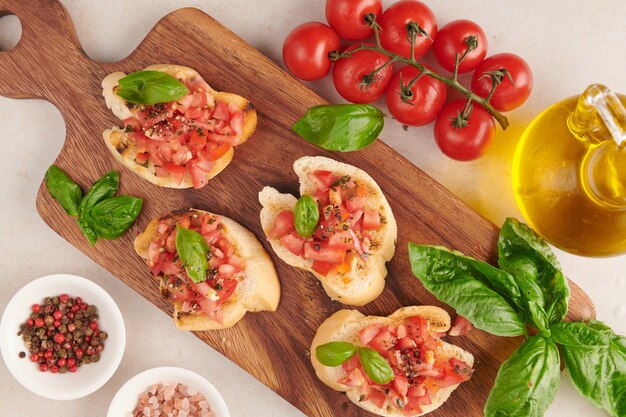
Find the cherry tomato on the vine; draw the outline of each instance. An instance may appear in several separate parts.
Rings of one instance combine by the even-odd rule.
[[[382,4],[381,0],[327,0],[325,10],[326,18],[331,28],[342,38],[349,40],[363,40],[373,35],[373,30],[368,24],[365,19],[366,15],[373,14],[379,19],[382,12]]]
[[[380,36],[381,43],[384,48],[408,59],[411,54],[411,45],[408,36],[408,25],[411,23],[416,30],[414,57],[417,59],[425,55],[433,43],[437,35],[437,26],[436,19],[433,13],[424,3],[414,0],[403,0],[393,4],[383,13],[379,22],[381,27]],[[420,28],[423,33],[419,32]]]
[[[481,106],[475,103],[471,107],[469,116],[463,123],[462,118],[466,110],[466,100],[460,99],[446,104],[438,116],[434,128],[434,135],[438,146],[445,155],[455,160],[464,161],[474,160],[483,155],[495,136],[496,130],[494,118]]]
[[[408,90],[409,83],[421,74],[420,70],[412,66],[405,66],[396,73],[391,81],[386,97],[387,106],[391,114],[400,122],[407,125],[416,126],[421,126],[433,122],[444,105],[447,96],[446,85],[442,82],[434,78],[427,75],[421,75]]]
[[[501,53],[489,57],[479,64],[473,75],[471,83],[471,88],[473,92],[482,97],[487,97],[492,89],[492,76],[497,76],[501,79],[501,83],[495,87],[490,103],[497,111],[504,112],[512,110],[523,104],[529,96],[532,90],[534,81],[532,72],[525,60],[518,56],[510,53]]]
[[[331,71],[332,63],[328,56],[329,52],[339,50],[340,46],[340,38],[330,27],[322,23],[316,22],[309,22],[296,27],[289,34],[286,38],[283,45],[283,59],[286,66],[293,75],[304,80],[318,80],[326,76]]]
[[[474,48],[465,55],[458,67],[458,73],[466,73],[476,68],[485,57],[488,45],[486,36],[482,28],[472,21],[463,19],[450,22],[441,28],[438,33],[433,46],[433,51],[438,63],[447,71],[453,72],[455,66],[457,53],[461,57],[468,49],[471,43]]]
[[[333,66],[332,75],[335,88],[340,95],[345,99],[354,103],[368,103],[372,102],[383,95],[393,75],[393,70],[391,65],[387,65],[371,77],[372,72],[386,63],[391,59],[383,54],[375,51],[365,50],[360,50],[344,58],[337,60]],[[346,50],[349,51],[355,49],[359,45],[354,45]]]

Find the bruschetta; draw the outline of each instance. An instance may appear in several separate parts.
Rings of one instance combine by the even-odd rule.
[[[295,161],[293,167],[299,179],[301,196],[310,195],[319,209],[319,221],[312,236],[304,237],[299,234],[294,225],[294,210],[298,199],[290,194],[283,194],[271,187],[266,187],[258,194],[262,209],[260,215],[262,227],[275,253],[289,265],[309,271],[320,280],[326,292],[332,299],[348,305],[363,305],[373,300],[382,292],[387,272],[385,264],[394,254],[397,235],[397,226],[391,209],[379,186],[367,173],[353,166],[323,157],[304,157]]]
[[[233,326],[249,311],[276,311],[280,298],[280,284],[272,260],[254,234],[236,222],[226,217],[195,209],[171,213],[150,222],[145,231],[137,236],[134,243],[136,253],[145,260],[153,276],[158,279],[161,297],[174,305],[173,319],[179,329],[200,331],[227,328]],[[177,249],[177,235],[179,227],[192,230],[200,234],[208,244],[206,280],[196,283],[190,277]]]
[[[233,158],[233,148],[245,142],[255,130],[257,118],[253,105],[243,97],[234,94],[214,91],[195,70],[183,66],[162,64],[146,67],[146,71],[159,71],[169,74],[184,84],[190,90],[186,96],[171,102],[148,105],[138,105],[127,102],[117,94],[120,79],[127,75],[122,72],[114,72],[105,77],[102,83],[103,93],[107,107],[123,122],[123,127],[114,127],[103,132],[103,139],[114,157],[143,178],[156,185],[172,188],[200,188],[227,166]]]
[[[450,318],[446,311],[433,306],[412,306],[401,308],[388,317],[366,316],[355,310],[339,310],[322,323],[313,340],[311,348],[311,362],[320,380],[333,389],[345,392],[350,400],[360,407],[381,416],[419,416],[432,411],[441,406],[459,384],[471,378],[474,359],[472,354],[454,345],[442,341],[437,334],[447,331],[450,326]],[[360,354],[356,353],[339,366],[325,366],[318,359],[318,351],[332,342],[347,342],[353,344],[356,350],[366,348],[375,350],[389,366],[389,374],[394,378],[385,384],[378,384],[369,377]]]

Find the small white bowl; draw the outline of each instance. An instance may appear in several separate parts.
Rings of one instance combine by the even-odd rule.
[[[11,374],[25,387],[36,394],[50,399],[61,400],[69,400],[83,397],[97,390],[109,380],[119,366],[125,347],[125,328],[121,312],[112,297],[102,288],[88,279],[68,274],[56,274],[42,277],[27,284],[16,293],[6,306],[0,325],[0,349],[4,360]],[[105,347],[98,362],[81,366],[76,373],[55,374],[39,371],[38,366],[30,361],[30,355],[21,337],[17,335],[20,325],[29,318],[32,304],[43,302],[44,298],[56,296],[64,293],[74,297],[79,296],[87,303],[97,308],[99,327],[109,335],[104,343]],[[19,358],[19,352],[26,352],[26,358]]]
[[[126,382],[119,390],[116,394],[111,403],[108,410],[107,417],[124,417],[133,411],[137,404],[140,395],[147,391],[151,385],[167,382],[174,382],[183,384],[189,387],[193,387],[205,396],[211,407],[216,417],[230,417],[226,404],[216,388],[207,380],[198,374],[183,368],[175,367],[157,367],[145,371],[138,374]]]

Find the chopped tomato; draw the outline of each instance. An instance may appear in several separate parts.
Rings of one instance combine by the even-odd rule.
[[[313,270],[323,276],[327,276],[330,271],[333,267],[333,264],[316,260],[314,260],[311,267]]]
[[[188,167],[194,189],[199,189],[203,187],[207,184],[209,179],[208,176],[209,172],[199,167],[197,163],[193,163]]]
[[[231,146],[225,143],[210,142],[205,145],[204,150],[199,153],[199,156],[208,160],[214,161],[219,159],[231,149]]]
[[[186,167],[174,164],[175,163],[166,163],[165,166],[165,170],[166,168],[169,173],[170,177],[175,184],[181,184],[184,177],[187,171]]]
[[[226,105],[223,101],[218,101],[216,104],[215,113],[214,111],[213,117],[217,120],[227,121],[230,119],[230,115],[228,109]]]
[[[450,336],[464,336],[470,331],[474,329],[474,327],[471,322],[470,322],[465,318],[459,315],[457,315],[453,322],[451,327],[447,334]]]
[[[339,383],[345,385],[353,387],[357,387],[362,385],[366,382],[365,378],[365,374],[363,372],[360,368],[356,367],[356,368],[352,369],[349,374],[342,378],[338,380]]]
[[[364,230],[376,230],[380,228],[381,224],[380,215],[377,210],[367,209],[364,213],[362,226]]]
[[[380,331],[382,326],[378,325],[369,325],[359,331],[359,343],[364,346],[368,344]]]
[[[239,144],[240,138],[236,136],[232,135],[221,134],[215,133],[207,133],[207,139],[211,141],[226,144],[232,146]]]
[[[418,402],[415,398],[410,398],[404,406],[403,411],[403,415],[406,416],[414,416],[422,413],[422,409]]]
[[[336,180],[337,176],[330,171],[318,170],[308,174],[308,178],[315,183],[317,189],[323,192],[329,191],[328,190]]]
[[[135,155],[135,163],[139,165],[144,165],[148,162],[149,158],[149,154],[146,152],[140,152]]]
[[[346,254],[345,249],[331,247],[326,243],[323,242],[315,243],[307,241],[304,245],[304,258],[315,260],[332,264],[339,264],[343,262]]]
[[[354,248],[353,238],[349,231],[343,231],[343,230],[334,234],[329,238],[328,242],[329,246],[337,248],[348,249]]]
[[[406,396],[409,388],[409,381],[407,377],[401,374],[396,374],[394,377],[393,381],[393,385],[396,391],[402,396]]]
[[[387,397],[385,393],[379,389],[375,387],[370,387],[364,397],[364,401],[370,401],[374,405],[379,408],[383,408],[384,405],[387,399]]]
[[[396,342],[393,335],[386,329],[382,329],[367,345],[380,353],[384,356],[388,356],[388,351],[393,348]]]
[[[276,238],[281,237],[290,233],[295,230],[294,221],[294,215],[292,211],[281,211],[275,218],[274,223],[274,227],[267,236],[271,238]]]
[[[342,203],[342,197],[341,188],[339,187],[331,187],[328,192],[329,196],[329,203],[332,205],[336,206],[340,206]]]
[[[415,384],[411,384],[411,385],[408,390],[406,396],[412,398],[425,396],[427,394],[427,390],[425,386],[423,384],[417,383]]]
[[[197,130],[193,130],[190,135],[189,142],[189,146],[192,151],[197,153],[201,151],[205,146],[207,142],[207,136],[201,132]]]
[[[297,231],[294,231],[281,237],[280,238],[281,243],[291,252],[296,256],[300,256],[304,253],[304,249],[305,239],[298,235]]]

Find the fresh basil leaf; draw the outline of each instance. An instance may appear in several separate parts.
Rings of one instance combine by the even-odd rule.
[[[189,94],[189,90],[184,84],[174,77],[162,71],[155,71],[145,70],[132,73],[120,79],[118,88],[116,94],[131,103],[143,105],[149,105],[174,101]]]
[[[114,239],[124,234],[137,218],[142,208],[143,200],[139,198],[123,195],[104,200],[94,206],[90,213],[91,221],[92,225],[98,236],[108,239]]]
[[[484,412],[484,417],[541,417],[555,398],[560,378],[560,364],[558,348],[554,342],[541,336],[533,336],[515,350],[512,354],[500,367],[493,387],[485,405]]]
[[[319,221],[319,211],[316,201],[309,195],[305,194],[299,198],[294,208],[294,225],[297,232],[300,236],[308,238],[308,237],[312,236],[316,229]]]
[[[97,241],[98,237],[89,220],[83,218],[79,218],[77,221],[80,228],[83,234],[88,240],[92,245],[95,245]]]
[[[626,337],[615,334],[608,326],[601,322],[592,321],[587,323],[579,322],[562,322],[555,325],[551,328],[552,338],[561,345],[561,352],[572,381],[578,392],[598,407],[605,409],[610,415],[622,417],[626,416]]]
[[[58,201],[67,214],[74,216],[78,216],[80,203],[82,198],[82,191],[79,185],[75,182],[61,169],[55,165],[51,165],[45,175],[45,183],[52,197]]]
[[[347,342],[330,342],[316,347],[316,358],[322,365],[334,367],[342,364],[354,356],[356,352],[356,348],[354,344]]]
[[[177,224],[176,247],[178,255],[188,274],[194,283],[198,283],[206,281],[208,268],[207,254],[209,253],[209,247],[203,236],[199,233],[192,230],[181,227]]]
[[[376,140],[384,125],[384,114],[378,108],[364,104],[341,104],[339,105],[322,105],[312,107],[292,126],[292,130],[308,142],[327,150],[344,152],[357,150],[366,147]]]
[[[82,200],[79,209],[79,216],[82,217],[88,216],[93,207],[101,201],[113,197],[117,191],[119,184],[119,173],[115,171],[110,171],[94,183]]]
[[[357,350],[358,357],[364,370],[368,377],[378,384],[386,384],[390,382],[394,379],[394,374],[392,368],[380,353],[373,349],[368,347],[359,347]]]
[[[532,301],[544,310],[548,323],[541,322],[540,313],[537,309],[535,315],[531,317],[532,321],[538,328],[562,321],[567,312],[570,293],[568,282],[562,273],[560,265],[548,244],[526,225],[513,218],[507,218],[502,227],[498,241],[499,263],[500,268],[509,273],[514,277],[521,289],[528,309],[528,302]]]
[[[458,252],[452,252],[444,248],[420,245],[409,243],[409,255],[411,267],[414,275],[421,281],[425,288],[431,292],[441,301],[453,307],[458,314],[468,319],[475,327],[499,336],[518,336],[526,333],[525,324],[517,312],[506,299],[519,300],[519,290],[511,278],[485,263],[466,257]],[[508,296],[500,295],[496,288]]]

